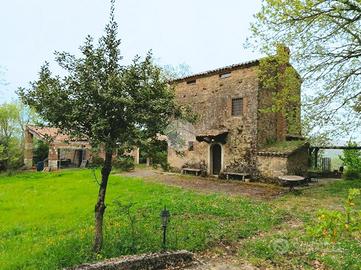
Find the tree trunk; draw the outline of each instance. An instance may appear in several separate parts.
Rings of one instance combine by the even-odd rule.
[[[112,156],[112,151],[107,151],[105,157],[105,159],[103,167],[101,172],[102,176],[102,178],[99,190],[97,204],[96,202],[95,209],[95,236],[94,241],[93,250],[95,253],[99,253],[101,251],[103,242],[103,218],[106,206],[105,203],[105,199],[106,191],[109,175],[111,171],[112,167],[111,168]]]

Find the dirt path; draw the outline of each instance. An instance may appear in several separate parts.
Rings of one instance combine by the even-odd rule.
[[[208,178],[185,175],[182,175],[170,173],[164,173],[156,170],[148,169],[136,169],[135,171],[119,174],[123,176],[141,178],[147,181],[160,183],[172,186],[180,187],[191,190],[206,193],[225,193],[231,195],[241,195],[254,198],[267,199],[276,197],[285,192],[284,188],[273,185],[269,185],[260,183],[246,183],[235,180],[226,181],[215,178]]]

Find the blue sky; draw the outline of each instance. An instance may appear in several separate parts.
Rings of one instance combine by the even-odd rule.
[[[136,54],[144,55],[151,49],[161,65],[176,65],[184,63],[188,64],[193,73],[254,59],[260,57],[257,53],[244,49],[242,45],[249,34],[249,24],[252,19],[252,15],[259,10],[261,1],[250,1],[228,0],[218,1],[212,0],[118,0],[116,6],[116,18],[119,24],[119,36],[122,40],[121,49],[125,62],[129,62]],[[78,54],[78,49],[88,34],[96,38],[100,37],[108,20],[109,10],[109,1],[105,0],[14,0],[8,1],[2,0],[0,4],[0,32],[1,36],[0,49],[0,79],[7,81],[7,85],[0,85],[0,103],[17,97],[13,92],[20,86],[27,86],[29,81],[35,80],[41,65],[46,61],[50,61],[52,70],[59,71],[53,61],[53,51],[66,51],[74,54]]]

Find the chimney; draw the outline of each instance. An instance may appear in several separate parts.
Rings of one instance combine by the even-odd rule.
[[[285,61],[285,62],[289,63],[290,57],[290,50],[285,44],[281,43],[279,45],[278,43],[276,47],[277,55],[278,56],[282,58],[284,57]]]

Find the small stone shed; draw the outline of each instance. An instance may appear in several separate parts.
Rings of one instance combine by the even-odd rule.
[[[57,128],[49,127],[41,127],[30,125],[28,125],[25,130],[25,143],[24,164],[26,169],[31,169],[35,165],[33,161],[33,144],[34,138],[41,140],[47,143],[49,147],[48,157],[46,162],[49,170],[53,170],[60,169],[62,162],[66,161],[72,167],[79,167],[83,161],[91,161],[94,155],[103,158],[105,157],[105,153],[101,148],[95,152],[94,150],[86,139],[75,139],[70,137]],[[127,154],[133,157],[135,164],[139,164],[139,149],[135,149]]]
[[[276,180],[279,176],[284,175],[290,174],[295,175],[303,175],[307,170],[309,166],[309,143],[301,143],[299,144],[295,144],[289,149],[280,149],[270,148],[261,149],[257,154],[257,166],[259,174],[266,180]]]

